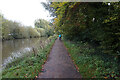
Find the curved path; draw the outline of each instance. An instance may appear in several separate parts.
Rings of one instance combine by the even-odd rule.
[[[74,64],[73,63],[71,59],[68,54],[67,50],[66,50],[64,45],[61,40],[60,42],[59,39],[57,39],[54,44],[52,49],[48,57],[48,59],[46,63],[45,62],[43,69],[44,67],[44,71],[38,75],[38,78],[81,78],[80,73],[79,75],[79,71],[78,73],[77,71]]]

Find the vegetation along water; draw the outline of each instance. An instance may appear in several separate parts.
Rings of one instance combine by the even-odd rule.
[[[6,65],[5,69],[2,71],[3,75],[2,73],[3,78],[33,78],[38,75],[39,72],[42,72],[42,66],[45,62],[54,42],[57,38],[60,33],[61,35],[61,42],[63,42],[66,48],[69,53],[71,59],[72,59],[82,78],[102,78],[119,79],[120,77],[120,2],[96,2],[98,3],[92,2],[52,2],[44,3],[45,2],[42,3],[45,9],[49,11],[50,15],[54,18],[49,22],[43,19],[36,19],[35,22],[35,26],[34,28],[30,26],[24,26],[16,21],[12,21],[7,19],[1,14],[0,16],[2,19],[2,27],[0,27],[0,30],[2,30],[2,36],[0,36],[0,38],[4,41],[10,40],[19,39],[24,43],[27,39],[31,40],[31,38],[35,38],[37,39],[43,37],[48,37],[44,40],[40,41],[38,39],[38,44],[37,41],[36,41],[32,44],[31,41],[27,41],[30,47],[31,46],[32,46],[31,51],[25,53],[32,53],[30,54],[24,54],[24,56],[18,58]],[[3,48],[3,57],[5,57],[4,54],[10,50],[5,51],[5,49]],[[33,48],[34,43],[35,43],[40,45],[35,48]],[[5,43],[3,42],[3,46],[4,48],[5,47]],[[15,44],[12,42],[11,40],[11,44]],[[14,48],[17,45],[13,45]],[[26,40],[22,41],[22,39]],[[8,48],[9,44],[7,44]],[[17,46],[16,49],[17,51]]]

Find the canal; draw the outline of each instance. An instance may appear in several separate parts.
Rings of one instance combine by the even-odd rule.
[[[15,59],[24,55],[24,54],[28,54],[32,52],[31,51],[34,49],[32,48],[37,48],[41,46],[39,45],[47,39],[48,38],[42,37],[44,38],[39,38],[25,39],[20,39],[12,40],[2,41],[2,46],[1,44],[2,48],[2,60],[1,58],[2,61],[0,61],[1,62],[2,62],[2,67],[3,66],[4,66]]]

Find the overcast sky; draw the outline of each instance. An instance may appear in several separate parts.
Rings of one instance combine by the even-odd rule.
[[[6,18],[10,20],[17,21],[23,24],[24,25],[29,26],[31,26],[29,25],[34,26],[34,21],[37,19],[41,18],[49,21],[51,18],[48,16],[50,16],[48,11],[45,10],[41,3],[41,2],[45,1],[43,2],[46,2],[46,0],[0,0],[0,11],[4,16]]]

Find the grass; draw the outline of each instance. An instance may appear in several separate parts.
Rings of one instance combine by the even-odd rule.
[[[42,72],[42,66],[45,62],[47,58],[47,56],[49,53],[55,40],[56,40],[56,37],[51,37],[48,39],[49,43],[42,49],[39,49],[38,53],[37,51],[37,55],[33,54],[28,55],[24,55],[24,57],[19,58],[13,62],[8,64],[6,68],[2,71],[2,78],[36,78],[34,77],[38,76],[39,73]]]
[[[108,61],[106,56],[105,58],[102,54],[100,57],[100,55],[101,53],[97,51],[87,43],[79,42],[75,42],[77,43],[73,42],[64,40],[64,44],[66,47],[72,59],[77,66],[80,73],[83,78],[106,78],[104,79],[111,78],[120,78],[120,73],[119,75],[118,68],[119,66],[117,65],[117,61],[114,57],[114,59],[108,58]],[[104,59],[102,58],[104,57]]]

